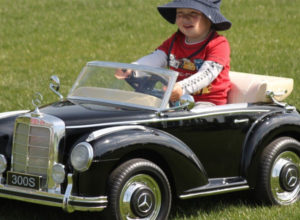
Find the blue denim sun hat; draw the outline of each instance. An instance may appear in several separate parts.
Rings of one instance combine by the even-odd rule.
[[[197,10],[201,12],[212,22],[214,29],[218,31],[227,30],[231,27],[231,22],[228,20],[221,14],[220,9],[221,0],[173,0],[173,1],[166,4],[158,7],[158,10],[163,17],[169,22],[173,24],[175,23],[176,19],[176,9],[179,8],[186,8],[193,9]]]

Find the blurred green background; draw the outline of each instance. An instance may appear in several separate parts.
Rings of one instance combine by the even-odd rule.
[[[0,112],[18,109],[32,109],[31,98],[36,91],[43,94],[45,104],[59,99],[49,89],[49,77],[54,74],[59,75],[61,82],[61,91],[65,97],[83,66],[89,61],[95,60],[125,62],[131,62],[146,54],[150,53],[174,32],[178,29],[164,20],[157,11],[156,6],[169,2],[165,0],[0,0],[0,92]],[[228,39],[231,45],[231,69],[237,71],[279,76],[294,78],[294,91],[287,101],[299,108],[300,104],[300,66],[299,62],[300,52],[300,0],[223,0],[221,11],[234,24],[229,31],[222,32]],[[184,201],[177,204],[172,212],[173,219],[300,219],[300,205],[285,207],[273,207],[257,206],[249,201],[247,196],[243,194],[206,198],[189,201]],[[86,217],[98,219],[94,214],[78,213],[67,215],[59,209],[49,208],[28,204],[21,206],[21,203],[2,200],[0,219],[52,219],[51,214],[57,219],[82,219]],[[19,206],[20,211],[16,211],[15,206]]]
[[[66,95],[83,66],[89,61],[98,60],[124,62],[131,62],[151,52],[176,30],[176,26],[168,23],[157,12],[156,6],[168,2],[165,0],[45,0],[0,0],[0,71],[1,77],[0,86],[1,90],[0,111],[31,108],[31,97],[37,91],[44,95],[44,104],[57,99],[48,89],[49,77],[54,74],[60,76],[62,87],[62,93]],[[222,32],[230,41],[232,53],[231,58],[231,70],[279,76],[292,77],[295,81],[295,89],[288,102],[299,107],[299,87],[300,67],[299,63],[300,49],[299,35],[300,31],[299,17],[300,0],[224,0],[221,8],[224,15],[233,22],[233,27],[228,31]]]

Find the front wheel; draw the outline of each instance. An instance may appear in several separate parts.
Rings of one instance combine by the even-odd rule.
[[[112,218],[119,220],[139,219],[142,220],[163,220],[168,219],[171,206],[171,191],[168,179],[162,170],[155,164],[147,160],[141,159],[133,159],[122,164],[114,170],[110,176],[108,185],[109,189],[109,202],[110,214]]]
[[[270,204],[284,205],[288,205],[293,203],[299,200],[300,192],[300,143],[296,140],[292,138],[288,137],[282,137],[277,139],[268,145],[263,152],[261,157],[260,164],[260,173],[258,181],[257,190],[257,195],[261,200]]]

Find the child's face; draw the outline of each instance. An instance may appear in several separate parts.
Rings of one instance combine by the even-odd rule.
[[[199,11],[192,9],[182,8],[178,8],[176,12],[176,23],[179,29],[186,37],[189,42],[196,42],[204,39],[207,35],[210,30],[211,26],[211,22],[210,21],[204,14]]]

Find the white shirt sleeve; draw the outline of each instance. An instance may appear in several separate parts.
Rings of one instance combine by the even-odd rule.
[[[167,65],[167,55],[161,50],[157,50],[152,53],[143,57],[138,60],[132,63],[135,64],[144,65],[156,67],[166,67]]]
[[[179,82],[183,90],[183,95],[186,94],[192,94],[199,91],[204,88],[210,85],[217,77],[223,69],[223,66],[213,61],[204,61],[201,67],[198,71],[198,72],[183,80]]]

